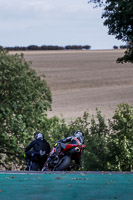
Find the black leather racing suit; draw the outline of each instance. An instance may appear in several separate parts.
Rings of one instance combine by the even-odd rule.
[[[47,155],[49,154],[50,150],[50,146],[48,142],[44,139],[39,138],[35,140],[30,143],[25,149],[26,159],[25,157],[27,164],[28,165],[31,159],[32,154],[34,154],[36,152],[40,154],[45,155],[45,156],[47,160]]]

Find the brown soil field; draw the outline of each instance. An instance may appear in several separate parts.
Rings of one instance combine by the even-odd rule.
[[[117,64],[116,61],[117,58],[123,56],[124,52],[123,50],[90,50],[88,51],[39,51],[23,52],[24,56],[27,61],[32,61],[31,67],[36,70],[38,74],[45,74],[47,82],[51,90],[52,94],[53,101],[52,106],[52,111],[47,113],[50,117],[55,115],[64,118],[68,121],[74,119],[78,117],[83,116],[84,111],[90,112],[90,115],[96,114],[96,108],[98,108],[106,119],[110,119],[113,115],[116,108],[118,104],[123,103],[128,103],[133,105],[133,65],[128,63],[129,64]]]

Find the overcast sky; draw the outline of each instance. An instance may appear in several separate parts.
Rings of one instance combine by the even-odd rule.
[[[46,45],[56,45],[60,46],[71,45],[91,45],[91,49],[112,49],[114,45],[119,46],[125,44],[120,41],[116,40],[114,36],[109,36],[107,27],[103,26],[103,19],[101,19],[102,12],[102,8],[93,8],[94,4],[88,4],[88,0],[0,0],[0,45],[5,46],[18,46],[39,45],[37,46]]]

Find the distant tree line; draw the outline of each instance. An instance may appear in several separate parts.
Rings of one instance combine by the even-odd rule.
[[[115,45],[114,44],[113,49],[125,49],[130,48],[130,45],[120,45],[119,47]]]
[[[8,51],[20,51],[35,50],[90,50],[91,48],[91,46],[89,45],[68,45],[64,47],[63,46],[49,45],[44,45],[40,46],[34,45],[30,45],[26,47],[25,46],[21,46],[9,47],[4,47],[0,46],[1,51],[3,49],[4,49]],[[119,46],[115,45],[114,44],[113,49],[126,49],[130,47],[130,45],[123,45]]]
[[[9,51],[17,51],[22,50],[20,51],[33,50],[87,50],[91,49],[91,46],[89,45],[82,45],[84,46],[80,45],[68,45],[64,47],[63,46],[45,45],[40,46],[34,45],[30,45],[26,47],[24,46],[7,47],[3,48]]]

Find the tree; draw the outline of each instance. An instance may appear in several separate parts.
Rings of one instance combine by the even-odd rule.
[[[116,39],[124,41],[129,43],[128,48],[125,52],[125,54],[122,58],[118,58],[117,60],[118,64],[120,61],[121,63],[126,62],[132,62],[133,64],[133,1],[129,0],[89,0],[88,4],[89,3],[92,2],[96,4],[98,5],[96,6],[104,6],[104,11],[102,15],[102,18],[105,18],[104,25],[107,26],[108,26],[108,34],[110,35],[114,35]]]
[[[104,119],[101,114],[101,112],[96,109],[96,117],[92,116],[91,120],[90,127],[88,130],[88,134],[87,134],[85,139],[86,147],[84,154],[84,166],[85,170],[99,171],[100,170],[107,170],[106,166],[108,151],[107,144],[107,140],[109,132],[108,128]]]
[[[0,47],[0,51],[3,51],[4,48],[1,46]]]
[[[110,127],[111,133],[109,139],[108,147],[109,151],[108,160],[108,166],[109,170],[129,171],[133,170],[133,107],[128,104],[120,104],[116,110],[114,116],[113,115],[113,120],[114,121],[110,122]]]
[[[0,53],[0,166],[4,166],[7,169],[11,169],[13,165],[21,164],[23,159],[24,149],[25,145],[30,141],[33,136],[34,131],[39,127],[39,123],[41,123],[42,118],[46,117],[46,110],[51,109],[51,105],[52,99],[50,90],[45,80],[38,76],[35,71],[30,68],[30,63],[26,62],[23,55],[11,55],[6,51],[2,50]]]

